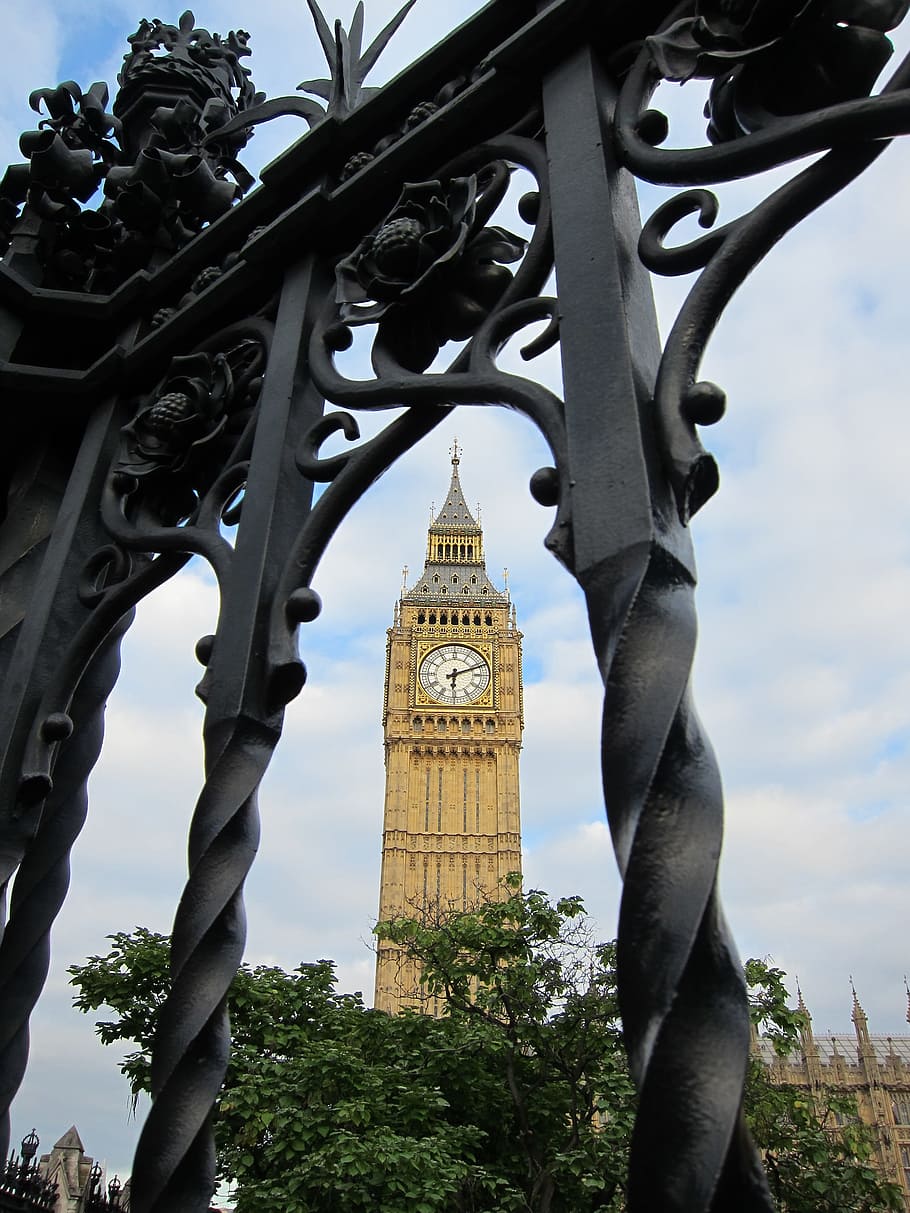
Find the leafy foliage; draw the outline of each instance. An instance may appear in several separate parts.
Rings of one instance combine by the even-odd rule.
[[[613,945],[594,945],[580,898],[551,901],[537,890],[522,894],[516,880],[501,899],[465,912],[381,923],[376,932],[419,958],[428,995],[446,1000],[440,1019],[409,1011],[394,1017],[365,1008],[360,995],[337,994],[331,962],[302,965],[292,973],[269,967],[242,968],[231,991],[230,1008],[235,1045],[217,1113],[220,1172],[236,1183],[239,1213],[620,1213],[635,1099],[622,1052],[617,1011]],[[849,1109],[841,1098],[817,1109],[805,1091],[772,1085],[766,1069],[755,1059],[750,1076],[745,1109],[767,1160],[770,1181],[782,1213],[877,1213],[901,1208],[898,1196],[873,1170],[871,1133],[853,1120],[836,1129]],[[101,1040],[136,1044],[121,1066],[135,1094],[148,1088],[150,1046],[168,982],[168,940],[140,928],[111,936],[112,950],[71,969],[76,1006],[86,1012],[109,1006],[114,1017],[97,1024]],[[782,972],[751,960],[747,967],[755,1021],[783,1055],[796,1046],[803,1017],[788,1007]]]
[[[509,878],[505,897],[461,913],[398,920],[377,925],[376,934],[398,944],[420,961],[423,981],[429,996],[444,998],[448,1021],[483,1032],[499,1084],[508,1092],[500,1134],[515,1144],[500,1149],[495,1164],[517,1195],[516,1209],[581,1211],[620,1208],[626,1168],[626,1152],[634,1114],[634,1093],[624,1060],[616,997],[614,944],[593,945],[581,898],[571,896],[552,903],[542,891],[520,892],[518,878]]]

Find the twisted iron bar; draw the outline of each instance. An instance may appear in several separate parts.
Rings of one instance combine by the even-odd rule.
[[[244,881],[255,856],[259,838],[257,791],[280,734],[280,726],[269,730],[251,722],[236,722],[226,735],[206,735],[206,780],[195,809],[190,835],[188,881],[175,916],[171,949],[171,990],[162,1011],[152,1061],[152,1105],[138,1143],[133,1173],[134,1213],[153,1213],[206,1208],[212,1194],[211,1178],[215,1169],[212,1111],[223,1081],[231,1045],[226,993],[242,960],[246,929],[242,894]]]
[[[749,1045],[749,1018],[742,968],[721,910],[716,884],[722,837],[723,797],[717,762],[692,704],[690,677],[696,637],[694,581],[689,569],[656,544],[626,585],[622,610],[617,610],[615,582],[585,586],[594,646],[605,687],[602,739],[603,784],[609,823],[623,884],[618,937],[619,999],[631,1072],[641,1098],[632,1144],[628,1196],[630,1210],[660,1209],[720,1213],[773,1208],[761,1165],[742,1118],[741,1105]]]
[[[273,600],[266,556],[274,513],[287,507],[282,499],[292,457],[284,431],[304,409],[296,368],[296,348],[301,339],[301,318],[311,310],[309,276],[291,269],[274,328],[260,319],[257,328],[267,366],[266,386],[222,470],[204,494],[188,524],[172,528],[148,527],[141,515],[141,497],[131,516],[124,496],[136,491],[128,476],[113,478],[106,521],[119,539],[132,545],[182,545],[205,556],[216,575],[221,603],[215,634],[200,639],[195,652],[206,671],[196,691],[207,707],[204,726],[205,778],[190,823],[187,878],[172,930],[169,994],[161,1012],[152,1053],[151,1080],[153,1102],[135,1151],[131,1200],[135,1213],[167,1213],[207,1209],[214,1189],[215,1165],[213,1110],[227,1068],[230,1046],[227,993],[242,959],[246,933],[243,887],[259,841],[258,789],[281,733],[285,704],[299,692],[305,676],[296,652],[280,667],[263,659],[258,642],[249,654],[233,653],[226,634],[248,589],[256,599],[253,616],[244,625],[259,636]],[[206,343],[211,352],[246,332],[249,324],[233,325]],[[239,520],[237,547],[231,548],[220,528]],[[219,658],[224,653],[225,687],[212,677],[211,663]],[[258,382],[259,365],[245,361],[247,379]],[[226,684],[239,678],[242,689],[236,698]]]
[[[702,184],[759,172],[813,152],[828,153],[742,217],[680,247],[666,248],[663,241],[676,223],[694,213],[706,229],[716,223],[716,196],[699,187],[669,200],[644,225],[638,252],[646,267],[663,275],[702,271],[678,314],[659,360],[653,399],[658,451],[673,495],[675,521],[664,517],[648,556],[626,573],[626,585],[596,580],[585,586],[594,642],[605,687],[602,747],[605,800],[623,885],[618,948],[619,995],[630,1064],[641,1098],[632,1145],[628,1202],[631,1210],[769,1211],[774,1203],[740,1109],[749,1047],[748,1010],[741,967],[717,898],[717,870],[722,838],[722,790],[715,759],[691,703],[690,673],[696,633],[691,566],[663,546],[718,488],[717,464],[701,447],[696,426],[718,422],[726,404],[721,389],[696,379],[705,346],[731,296],[753,268],[789,230],[866,168],[887,145],[883,137],[908,129],[909,97],[891,95],[838,105],[813,116],[779,120],[721,147],[658,151],[668,127],[662,114],[645,108],[660,77],[646,47],[624,83],[617,105],[614,135],[620,161],[641,178],[666,184]],[[910,80],[905,62],[886,86],[886,95],[905,88]]]
[[[54,786],[45,804],[36,836],[17,872],[11,892],[9,916],[0,946],[0,1001],[8,1011],[0,1027],[0,1152],[5,1157],[9,1150],[10,1124],[9,1106],[24,1077],[28,1054],[30,1016],[45,984],[50,960],[50,933],[69,888],[71,850],[85,822],[88,807],[87,782],[102,747],[106,703],[120,671],[120,643],[132,621],[134,611],[128,610],[120,617],[97,650],[79,682],[70,709],[75,726],[73,736],[66,742],[54,767]]]

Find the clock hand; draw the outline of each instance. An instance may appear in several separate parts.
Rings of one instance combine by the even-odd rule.
[[[465,667],[457,673],[462,673],[469,672],[472,670],[485,668],[486,664],[485,662],[480,662],[470,666]]]
[[[464,668],[459,670],[454,668],[450,674],[445,676],[451,680],[454,686],[454,679],[459,675],[477,669],[485,668],[485,662],[481,662]]]

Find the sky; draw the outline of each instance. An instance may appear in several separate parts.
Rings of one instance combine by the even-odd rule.
[[[701,376],[722,384],[730,400],[726,418],[704,436],[721,467],[721,490],[692,523],[699,571],[700,638],[694,674],[697,708],[718,754],[728,802],[720,887],[741,954],[769,958],[799,984],[818,1031],[850,1032],[851,977],[875,1033],[906,1034],[910,729],[910,497],[906,490],[910,421],[907,405],[906,290],[910,260],[904,200],[910,193],[910,151],[895,145],[855,184],[784,240],[737,294],[708,349]],[[322,617],[300,633],[310,681],[287,715],[285,734],[261,793],[262,846],[247,887],[248,961],[287,966],[326,956],[337,961],[340,988],[372,994],[370,935],[377,909],[383,794],[381,713],[384,647],[405,564],[413,580],[422,567],[430,505],[446,492],[452,437],[462,445],[461,480],[468,500],[482,505],[489,573],[498,584],[505,565],[524,640],[526,725],[521,763],[525,884],[559,895],[582,894],[604,939],[614,935],[619,889],[603,808],[598,767],[601,692],[579,592],[542,546],[550,516],[527,493],[528,477],[550,459],[543,441],[524,419],[495,409],[462,410],[384,477],[347,520],[313,583],[325,602]],[[216,597],[211,577],[196,563],[143,605],[124,646],[124,672],[109,705],[105,753],[90,781],[90,819],[73,853],[73,885],[53,935],[53,970],[32,1028],[32,1066],[14,1110],[14,1141],[36,1126],[44,1150],[75,1121],[90,1152],[124,1177],[138,1130],[114,1056],[94,1039],[92,1019],[71,1009],[66,967],[107,949],[106,935],[140,924],[167,933],[184,880],[186,831],[202,776],[194,642],[215,627]],[[67,79],[113,82],[126,40],[142,16],[176,20],[180,9],[145,9],[134,0],[4,0],[5,86],[0,99],[0,161],[17,161],[17,134],[33,125],[28,92]],[[250,30],[255,84],[271,96],[291,94],[299,81],[323,72],[304,0],[220,1],[196,6],[198,25]],[[468,0],[419,0],[371,79],[380,84],[481,6]],[[677,143],[700,141],[702,98],[696,85],[661,89]],[[303,130],[285,119],[259,130],[242,159],[256,170]],[[723,222],[771,187],[763,181],[728,186],[721,194]],[[666,333],[688,283],[655,282],[660,327]],[[380,30],[397,7],[386,0],[368,0],[367,36]],[[349,21],[354,0],[340,0],[325,12]],[[645,214],[658,202],[657,190],[640,191]],[[535,368],[553,380],[555,353]]]

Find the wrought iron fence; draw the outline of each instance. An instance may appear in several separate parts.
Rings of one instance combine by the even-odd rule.
[[[20,1155],[10,1152],[0,1176],[0,1212],[5,1213],[42,1213],[57,1209],[57,1183],[49,1179],[39,1168],[39,1161],[35,1158],[39,1141],[33,1130],[22,1141]]]
[[[605,692],[602,753],[605,802],[624,887],[619,928],[620,995],[630,1063],[641,1097],[632,1155],[629,1209],[768,1210],[771,1200],[739,1109],[749,1040],[744,981],[716,889],[723,806],[718,771],[690,699],[695,576],[688,522],[717,488],[717,469],[699,434],[724,413],[722,390],[698,379],[702,352],[732,292],[785,233],[861,172],[910,122],[905,64],[876,97],[870,96],[906,3],[770,4],[496,0],[379,92],[363,82],[411,4],[364,51],[362,8],[334,32],[310,0],[330,74],[307,85],[311,96],[265,100],[251,83],[247,34],[210,35],[187,12],[176,25],[144,20],[131,39],[112,106],[105,86],[40,88],[31,99],[43,116],[0,183],[0,385],[5,393],[0,618],[0,857],[10,905],[0,951],[0,1089],[11,1098],[24,1074],[29,1016],[47,974],[49,931],[67,890],[69,852],[86,816],[86,782],[102,743],[102,714],[135,605],[197,555],[212,566],[222,597],[217,632],[200,640],[206,774],[189,833],[189,878],[174,921],[171,990],[153,1059],[154,1102],[139,1142],[131,1187],[134,1213],[208,1209],[215,1165],[210,1118],[230,1049],[224,998],[244,949],[243,885],[258,839],[257,789],[280,735],[285,706],[305,685],[297,632],[321,611],[311,578],[337,527],[375,479],[459,406],[502,405],[526,414],[547,438],[554,461],[531,479],[533,497],[556,511],[545,544],[583,587]],[[665,150],[666,120],[650,101],[661,80],[710,79],[706,146]],[[806,157],[809,165],[740,218],[721,226],[710,186]],[[253,126],[295,113],[310,131],[268,168],[257,191],[238,158]],[[649,273],[699,273],[662,350],[654,321]],[[639,228],[634,178],[685,187]],[[530,183],[517,204],[532,236],[517,238],[499,218],[518,168]],[[534,358],[558,344],[564,377],[561,397],[535,380]],[[542,321],[545,328],[524,346],[527,376],[499,364],[502,345]],[[370,348],[372,377],[351,379],[338,356],[356,339]],[[406,409],[370,439],[360,440],[357,413]],[[669,242],[677,223],[694,213],[707,232],[680,245]],[[350,446],[326,456],[325,440],[341,433]]]

